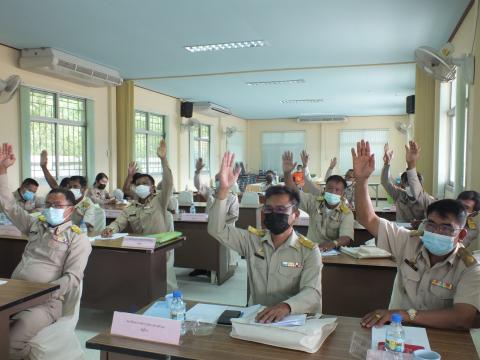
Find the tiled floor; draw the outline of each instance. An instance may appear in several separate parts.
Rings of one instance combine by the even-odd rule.
[[[210,284],[210,280],[206,277],[202,276],[193,278],[188,276],[192,269],[176,269],[177,281],[180,289],[183,293],[185,299],[189,300],[219,303],[231,305],[245,306],[247,302],[246,294],[247,292],[247,275],[246,264],[244,260],[240,260],[238,267],[233,277],[220,286]],[[83,347],[88,339],[110,327],[113,313],[82,308],[80,314],[80,318],[77,326],[76,333]],[[88,360],[99,360],[99,352],[95,350],[84,349]]]

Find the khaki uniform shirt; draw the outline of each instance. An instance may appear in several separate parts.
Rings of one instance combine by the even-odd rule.
[[[60,289],[53,295],[62,301],[64,295],[68,293],[73,287],[78,287],[82,279],[91,249],[91,245],[86,235],[80,232],[80,229],[69,221],[54,228],[50,227],[43,216],[36,218],[31,216],[15,202],[13,197],[8,188],[7,175],[0,175],[0,202],[6,213],[16,227],[24,234],[28,236],[28,241],[20,262],[12,273],[12,278],[43,283],[51,283],[60,285]]]
[[[407,192],[403,189],[393,184],[390,178],[390,165],[384,165],[381,176],[381,181],[382,185],[388,194],[392,197],[395,202],[396,208],[396,221],[405,223],[406,222],[410,223],[413,219],[422,220],[426,218],[426,212],[428,207],[435,199],[430,195],[424,191],[417,175],[416,169],[407,170],[408,183],[413,194],[413,197],[407,195]]]
[[[343,201],[328,213],[327,207],[323,198],[302,192],[300,192],[300,209],[308,213],[309,217],[309,226],[307,236],[309,239],[317,243],[330,242],[336,240],[340,237],[344,236],[354,240],[354,217],[352,212]]]
[[[206,207],[206,213],[209,213],[210,209],[212,208],[215,201],[215,190],[211,187],[201,183],[199,174],[195,174],[194,179],[194,184],[200,194],[207,200]],[[231,223],[234,224],[238,220],[239,214],[239,203],[237,194],[231,189],[226,199],[227,203],[227,223]]]
[[[209,215],[208,232],[223,244],[246,258],[248,270],[248,280],[251,293],[250,295],[249,304],[262,304],[266,306],[272,306],[285,301],[290,307],[293,314],[312,312],[321,312],[321,278],[322,262],[320,252],[317,245],[293,231],[286,242],[279,247],[275,249],[269,232],[252,228],[245,230],[236,228],[231,224],[226,223],[227,200],[217,200],[214,203]]]
[[[170,168],[164,168],[162,187],[162,191],[156,194],[149,195],[144,205],[136,200],[119,215],[115,221],[108,226],[115,232],[120,232],[130,225],[131,232],[137,234],[153,234],[168,231],[173,231],[173,215],[168,211],[168,207],[173,190],[173,178]]]
[[[455,251],[444,261],[431,266],[428,253],[421,241],[420,232],[408,230],[384,219],[380,219],[377,242],[379,247],[389,251],[394,257],[397,264],[398,271],[389,308],[395,309],[406,309],[413,308],[419,310],[433,310],[450,308],[457,303],[470,304],[480,311],[480,265],[474,257],[466,249],[459,245]]]
[[[86,195],[91,199],[93,203],[102,205],[110,202],[113,198],[106,189],[100,190],[102,189],[94,188],[89,188]]]
[[[172,189],[172,195],[169,200],[168,206],[168,210],[178,212],[179,202],[178,204],[178,199],[174,196],[173,195],[173,187]],[[136,194],[135,191],[135,185],[132,184],[130,187],[130,192],[131,196],[129,198],[134,201],[138,202],[139,198]],[[156,195],[160,195],[162,191],[157,185],[157,191]]]
[[[101,234],[106,225],[106,218],[104,210],[97,204],[94,204],[90,198],[84,197],[79,203],[75,205],[75,210],[71,217],[72,221],[75,225],[80,226],[82,220],[87,226],[89,230],[89,236],[96,236]]]
[[[18,205],[25,210],[30,212],[36,209],[38,209],[44,206],[44,199],[40,198],[36,195],[34,199],[30,201],[28,201],[24,200],[22,196],[20,195],[19,190],[17,190],[13,192],[13,196]]]
[[[304,174],[305,182],[304,191],[308,193],[316,196],[320,196],[324,190],[323,187],[317,187],[317,186],[311,177],[308,167],[304,168]],[[344,197],[348,202],[349,204],[353,204],[355,200],[355,184],[352,184],[345,189]],[[328,169],[325,175],[325,182],[332,174],[332,169],[328,168]]]
[[[478,215],[472,218],[469,217],[467,220],[466,228],[468,232],[466,237],[463,242],[464,246],[468,248],[471,251],[475,251],[480,250],[480,233],[479,229],[480,225],[480,216]]]

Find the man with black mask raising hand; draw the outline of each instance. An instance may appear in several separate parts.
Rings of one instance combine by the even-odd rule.
[[[257,315],[257,321],[263,323],[270,323],[282,320],[286,315],[316,312],[321,313],[321,274],[322,264],[320,252],[316,244],[297,233],[293,229],[293,224],[299,215],[298,205],[299,201],[298,193],[279,185],[270,187],[266,193],[266,203],[263,210],[265,216],[264,225],[269,230],[261,230],[250,227],[248,231],[226,223],[227,205],[226,199],[230,188],[236,182],[240,172],[240,168],[232,169],[234,162],[234,154],[227,152],[223,158],[219,175],[220,184],[214,204],[209,213],[208,232],[223,244],[246,258],[248,270],[248,279],[251,292],[248,305],[261,304],[268,307]]]

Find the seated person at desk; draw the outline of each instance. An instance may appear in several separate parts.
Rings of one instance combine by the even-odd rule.
[[[468,233],[464,228],[467,216],[466,209],[460,201],[450,199],[440,200],[430,204],[427,210],[427,218],[424,223],[424,232],[412,231],[398,226],[394,223],[380,218],[376,215],[368,193],[368,180],[375,169],[375,158],[371,152],[369,143],[362,140],[357,146],[357,150],[352,149],[353,165],[357,183],[356,192],[357,219],[377,240],[377,246],[391,252],[396,261],[398,272],[388,310],[380,309],[366,315],[361,322],[365,327],[380,326],[391,320],[392,313],[400,313],[404,322],[422,326],[450,329],[468,329],[472,327],[477,313],[480,308],[480,265],[470,252],[463,247],[462,242]],[[371,284],[373,291],[376,284]]]
[[[381,175],[381,182],[385,190],[394,200],[396,207],[396,221],[403,223],[410,223],[425,219],[428,205],[434,201],[434,198],[424,191],[422,183],[422,176],[416,170],[416,165],[420,152],[420,148],[416,142],[410,141],[408,146],[406,146],[406,153],[407,171],[402,174],[400,186],[396,186],[390,177],[390,165],[393,158],[393,150],[389,150],[388,144],[385,145],[384,158],[383,156],[384,164]]]
[[[264,192],[270,187],[276,185],[276,177],[275,173],[271,170],[269,170],[266,172],[266,176],[265,180],[267,181],[261,183],[260,187],[260,191],[263,192]]]
[[[296,171],[292,174],[292,177],[295,184],[299,189],[302,189],[303,188],[305,184],[304,175],[303,166],[299,164],[297,167]]]
[[[461,201],[467,209],[467,220],[465,228],[466,228],[468,232],[466,237],[463,242],[463,245],[471,251],[480,250],[480,233],[479,229],[480,223],[478,214],[480,210],[480,193],[471,189],[470,191],[463,191],[457,196],[457,200]]]
[[[286,315],[314,312],[321,313],[321,273],[322,265],[321,256],[316,244],[295,232],[292,225],[299,216],[298,205],[299,200],[298,193],[284,186],[279,185],[269,188],[266,193],[266,204],[263,210],[265,217],[264,223],[268,231],[252,228],[248,230],[238,229],[234,225],[226,223],[227,197],[230,189],[237,180],[241,169],[231,170],[234,163],[234,154],[227,152],[223,158],[219,175],[220,184],[213,207],[210,211],[208,230],[209,234],[226,246],[236,251],[246,258],[248,270],[248,281],[251,292],[249,301],[249,305],[260,304],[268,307],[257,315],[257,321],[264,323],[269,323],[282,320]]]
[[[14,197],[19,206],[25,210],[31,212],[42,207],[44,202],[36,196],[37,191],[39,186],[38,182],[30,178],[28,178],[23,181],[21,185],[13,194]]]
[[[135,192],[138,200],[133,200],[130,206],[126,207],[120,215],[102,231],[102,237],[109,237],[114,233],[120,232],[129,227],[134,234],[144,235],[165,232],[174,231],[174,223],[172,214],[167,209],[169,201],[172,195],[173,187],[173,176],[167,160],[167,147],[165,141],[161,140],[156,153],[161,160],[163,171],[163,190],[157,194],[155,192],[155,183],[153,178],[147,174],[141,174],[136,176],[135,185]],[[167,287],[169,292],[177,288],[177,284],[175,274],[173,267],[174,261],[174,252],[172,250],[167,252]],[[132,178],[134,169],[129,167],[129,175],[132,169]]]
[[[117,200],[112,196],[109,193],[106,189],[108,182],[108,176],[104,173],[98,173],[96,177],[92,188],[88,190],[87,196],[95,203],[100,205],[115,204]]]
[[[345,181],[341,176],[333,175],[327,179],[324,195],[320,197],[300,191],[300,201],[299,208],[307,213],[310,216],[307,237],[318,244],[322,251],[327,251],[342,246],[346,246],[350,244],[354,238],[354,219],[353,214],[346,203],[343,196],[346,185]],[[292,179],[291,172],[295,166],[292,153],[287,151],[283,155],[283,168],[286,186],[295,191],[297,191]]]
[[[58,320],[62,315],[62,309],[64,298],[73,289],[79,286],[91,251],[90,242],[77,226],[73,225],[70,219],[74,209],[74,198],[72,193],[65,189],[54,189],[47,195],[44,213],[36,219],[30,215],[14,201],[12,194],[8,189],[7,169],[16,162],[11,145],[3,144],[0,154],[0,205],[13,223],[24,235],[28,236],[28,242],[23,253],[22,258],[12,274],[12,279],[60,285],[60,287],[47,302],[17,313],[10,321],[10,359],[26,359],[30,351],[29,341],[41,330]]]

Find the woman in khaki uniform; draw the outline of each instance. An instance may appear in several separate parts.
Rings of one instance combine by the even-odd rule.
[[[108,182],[108,176],[104,173],[98,173],[96,177],[94,182],[93,187],[88,190],[87,195],[94,203],[101,205],[112,204],[116,204],[116,199],[112,196],[110,194],[106,189]]]

